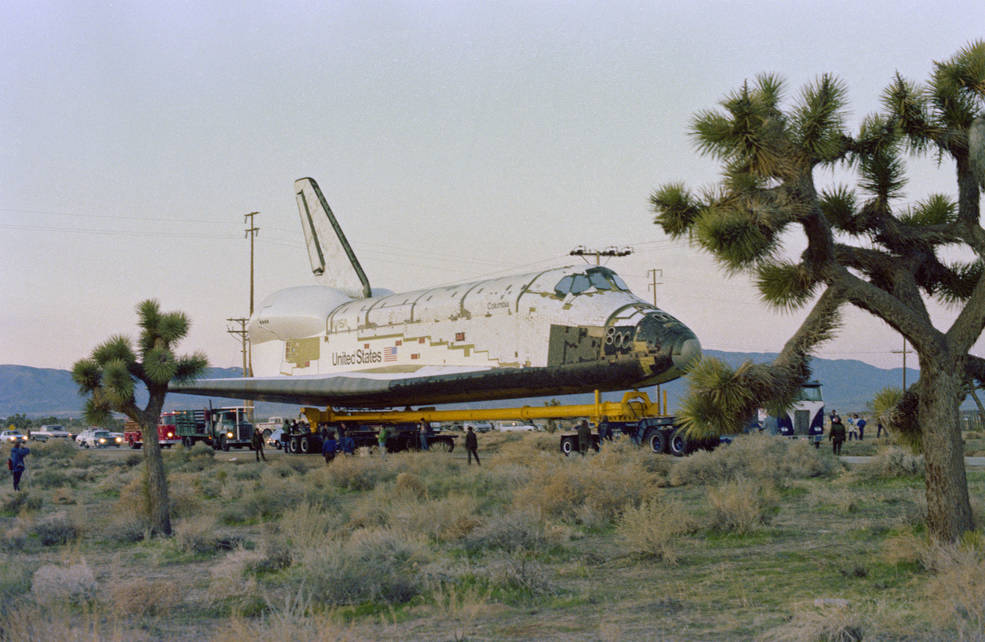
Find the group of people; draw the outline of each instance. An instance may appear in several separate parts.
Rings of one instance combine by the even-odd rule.
[[[854,439],[860,441],[864,440],[865,428],[867,424],[865,418],[860,418],[858,414],[854,413],[847,419],[847,423],[842,421],[836,410],[832,410],[830,417],[830,422],[829,439],[832,443],[833,453],[836,455],[840,455],[843,443]],[[880,437],[884,429],[881,422],[877,422],[877,431],[876,438]]]

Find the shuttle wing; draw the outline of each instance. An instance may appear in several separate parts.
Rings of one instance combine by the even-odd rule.
[[[170,391],[175,392],[241,399],[343,408],[377,408],[515,398],[530,396],[577,393],[592,389],[609,390],[626,388],[626,382],[644,378],[638,360],[627,357],[601,363],[569,364],[565,367],[505,368],[475,370],[440,368],[427,368],[412,376],[377,375],[361,373],[331,375],[209,379],[171,385]]]
[[[313,274],[317,277],[320,283],[340,290],[354,298],[367,298],[371,296],[370,283],[334,215],[316,182],[310,178],[302,178],[295,181],[295,191],[300,217]]]

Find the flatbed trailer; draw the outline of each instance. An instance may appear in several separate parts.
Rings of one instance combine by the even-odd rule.
[[[595,402],[590,404],[558,405],[476,409],[442,409],[428,408],[370,411],[340,411],[307,407],[302,409],[311,427],[326,424],[333,427],[343,422],[351,426],[380,425],[416,425],[419,421],[436,422],[456,422],[508,420],[562,419],[583,418],[597,425],[604,417],[613,428],[633,437],[636,442],[656,453],[669,452],[676,455],[682,455],[696,448],[713,446],[710,439],[707,443],[690,440],[677,426],[674,417],[666,413],[666,393],[654,403],[644,391],[627,391],[619,402],[601,402],[599,391],[595,391]],[[577,437],[575,433],[567,432],[560,435],[560,451],[567,454],[577,450]],[[309,450],[302,449],[300,443],[298,452],[315,452],[312,441],[307,443]],[[593,446],[598,449],[599,437],[597,431],[592,434]],[[430,440],[434,442],[444,436],[438,432]],[[365,431],[357,428],[354,433],[362,435]],[[313,427],[309,433],[318,434]]]

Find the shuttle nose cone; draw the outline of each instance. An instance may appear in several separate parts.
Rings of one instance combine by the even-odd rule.
[[[697,339],[692,337],[684,340],[677,344],[674,348],[671,355],[672,361],[676,369],[683,373],[700,358],[702,352],[700,344]]]

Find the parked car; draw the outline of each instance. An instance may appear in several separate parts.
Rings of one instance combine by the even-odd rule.
[[[55,424],[48,424],[40,426],[38,429],[31,431],[31,439],[45,442],[49,439],[67,439],[71,436],[69,432],[65,430],[63,426]]]
[[[16,430],[8,430],[6,431],[0,432],[0,442],[9,442],[11,443],[20,441],[21,442],[26,442],[28,438],[26,435]]]
[[[276,449],[280,449],[282,446],[281,440],[283,431],[280,427],[272,432],[266,437],[264,442],[267,447],[272,446]]]
[[[480,421],[478,422],[465,422],[465,425],[471,425],[474,431],[478,433],[491,432],[494,428],[491,422]]]
[[[123,437],[115,437],[108,431],[100,429],[84,431],[79,437],[79,441],[82,446],[86,448],[102,448],[114,446],[119,448],[123,441]]]
[[[537,430],[535,426],[529,423],[518,421],[501,421],[499,424],[499,431],[530,431]]]

